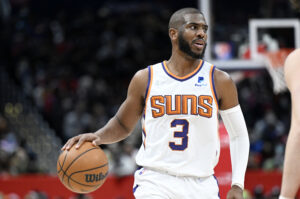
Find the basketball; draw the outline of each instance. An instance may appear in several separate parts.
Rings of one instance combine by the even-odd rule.
[[[77,193],[88,193],[94,191],[100,187],[105,181],[107,177],[108,173],[108,160],[106,155],[103,151],[99,146],[95,146],[90,142],[84,142],[79,149],[75,149],[75,144],[69,151],[65,150],[59,155],[57,162],[57,173],[60,180],[63,184],[66,187],[70,190]]]

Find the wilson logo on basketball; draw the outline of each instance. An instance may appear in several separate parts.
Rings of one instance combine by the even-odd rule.
[[[88,182],[93,182],[97,181],[95,182],[101,181],[106,178],[106,177],[108,174],[108,172],[106,172],[103,176],[103,173],[95,174],[85,174],[85,181]]]

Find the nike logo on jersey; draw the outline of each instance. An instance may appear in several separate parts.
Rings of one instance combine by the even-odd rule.
[[[170,115],[186,115],[190,114],[193,115],[197,115],[209,118],[212,116],[213,108],[212,106],[213,100],[212,96],[206,95],[197,96],[193,95],[159,95],[155,96],[152,96],[150,99],[152,115],[153,118],[161,117],[165,115],[165,114]]]

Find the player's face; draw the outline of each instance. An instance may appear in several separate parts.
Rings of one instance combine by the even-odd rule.
[[[207,35],[207,31],[208,27],[202,14],[190,14],[185,16],[185,21],[186,23],[179,29],[178,36],[178,41],[179,49],[186,54],[195,59],[202,59],[204,55],[206,47]]]

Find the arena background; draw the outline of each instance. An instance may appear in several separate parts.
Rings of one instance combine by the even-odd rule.
[[[102,146],[110,159],[110,175],[103,187],[89,195],[77,195],[69,191],[61,184],[56,176],[56,161],[62,145],[68,138],[79,133],[94,131],[102,126],[117,110],[121,102],[125,99],[128,83],[136,71],[149,65],[169,58],[171,50],[167,29],[168,20],[173,11],[183,7],[198,7],[205,13],[210,29],[210,40],[206,58],[220,68],[230,73],[237,85],[240,103],[244,113],[249,132],[251,146],[245,185],[245,198],[260,199],[278,198],[280,188],[284,150],[290,122],[290,97],[288,91],[274,92],[272,78],[264,60],[254,59],[251,55],[249,42],[250,38],[249,19],[298,19],[300,14],[293,10],[287,0],[232,0],[228,1],[214,0],[188,0],[182,1],[160,0],[112,0],[108,1],[94,0],[54,0],[50,1],[26,0],[0,0],[0,198],[24,198],[28,199],[61,198],[83,198],[128,199],[132,198],[132,174],[137,168],[134,161],[134,157],[141,142],[141,134],[138,126],[129,138],[117,144]],[[295,27],[281,27],[260,27],[257,31],[258,36],[255,41],[259,52],[298,47],[299,42],[295,36],[299,30]],[[220,132],[222,143],[220,162],[216,170],[216,175],[219,179],[221,199],[226,198],[226,192],[230,187],[231,172],[227,133],[220,122]]]

